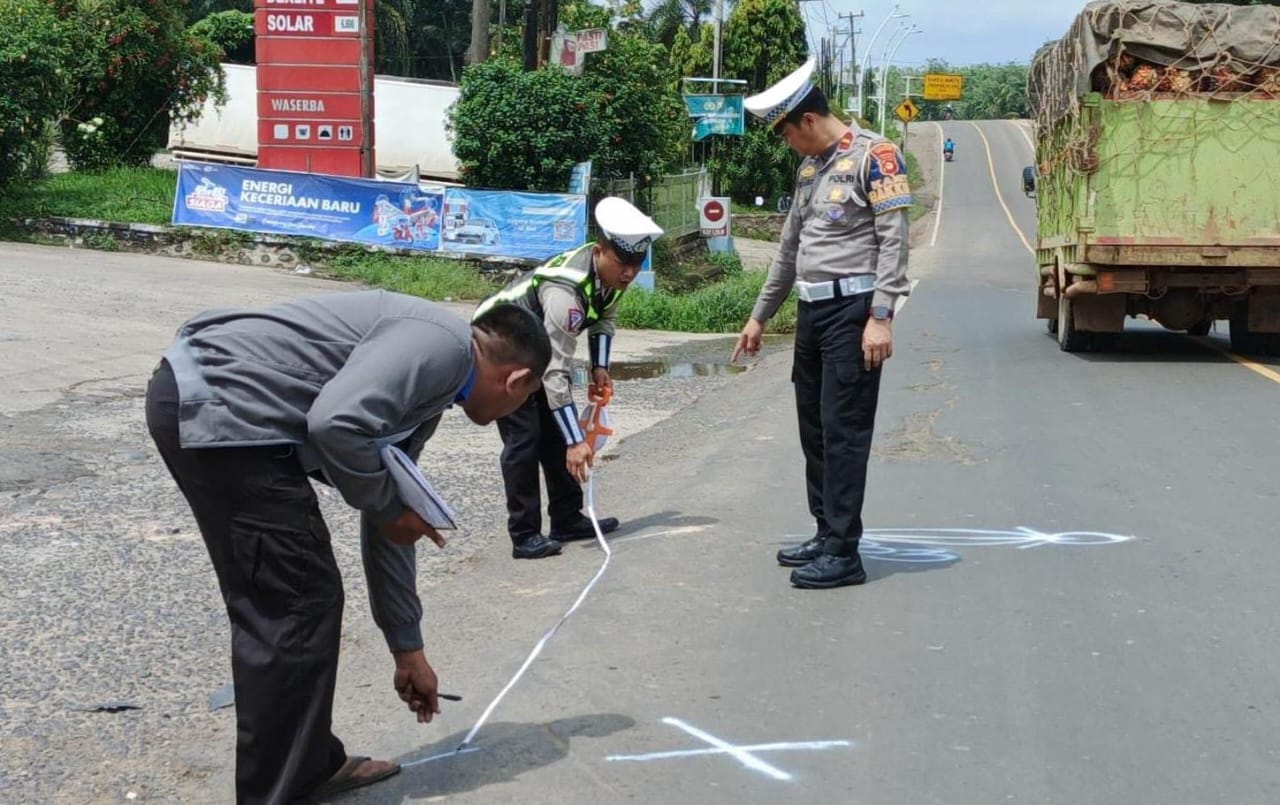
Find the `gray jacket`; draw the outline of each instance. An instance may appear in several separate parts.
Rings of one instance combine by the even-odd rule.
[[[911,290],[907,274],[909,234],[908,210],[913,202],[906,174],[906,163],[897,147],[883,138],[861,131],[848,133],[825,154],[805,159],[798,170],[794,201],[783,227],[780,247],[751,317],[766,323],[783,303],[796,281],[823,282],[861,274],[875,275],[874,305],[892,308]]]
[[[470,324],[440,306],[415,297],[381,291],[362,291],[305,298],[263,309],[208,310],[184,324],[165,357],[174,373],[180,395],[179,434],[184,449],[294,444],[304,469],[321,471],[350,505],[361,510],[365,565],[374,615],[394,651],[421,647],[421,607],[415,592],[415,551],[380,537],[375,527],[397,518],[404,510],[378,452],[382,445],[401,442],[415,454],[434,430],[443,411],[456,401],[474,370]]]

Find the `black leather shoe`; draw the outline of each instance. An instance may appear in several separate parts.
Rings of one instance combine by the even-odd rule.
[[[539,534],[514,542],[513,549],[513,559],[536,559],[548,557],[560,554],[563,548],[562,543]]]
[[[583,517],[565,529],[552,528],[550,535],[552,539],[564,542],[595,538],[595,531],[589,518]],[[607,518],[600,518],[599,523],[602,533],[607,534],[611,533],[619,528],[620,522],[617,518],[609,517]]]
[[[822,589],[850,585],[858,585],[864,583],[867,577],[859,555],[855,554],[848,556],[840,556],[829,554],[823,554],[809,564],[792,571],[790,579],[795,587],[810,589]]]
[[[822,555],[824,538],[816,536],[799,545],[779,550],[777,554],[777,560],[780,565],[788,567],[804,567]]]

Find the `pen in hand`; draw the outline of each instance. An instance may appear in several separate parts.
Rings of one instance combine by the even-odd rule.
[[[452,701],[458,702],[462,701],[462,696],[453,694],[441,693],[437,692],[437,698]],[[406,696],[414,692],[411,684],[407,684],[400,692]]]

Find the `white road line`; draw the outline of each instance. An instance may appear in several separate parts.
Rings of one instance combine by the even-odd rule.
[[[851,742],[842,740],[829,741],[789,742],[760,744],[736,748],[746,752],[761,752],[799,750],[816,750],[852,746]],[[649,753],[638,755],[610,755],[605,758],[609,761],[644,761],[685,757],[726,754],[729,750],[718,748],[679,750]]]
[[[939,164],[939,186],[936,207],[935,222],[930,242],[931,247],[936,246],[942,215],[945,181],[945,155],[941,151],[944,138],[944,130],[938,122],[933,123],[938,132],[940,145]]]
[[[1014,218],[1013,214],[1007,205],[1000,190],[990,144],[986,136],[977,124],[971,121],[971,125],[975,128],[983,142],[987,157],[994,190],[998,201],[1005,213],[1009,223],[1022,242],[1027,251],[1034,255],[1035,251]]]
[[[1027,131],[1027,127],[1020,122],[1013,122],[1013,124],[1029,145],[1034,160],[1036,149],[1034,142]]]
[[[732,756],[746,767],[763,773],[776,780],[787,781],[792,779],[791,775],[763,761],[751,754],[742,747],[736,747],[697,728],[687,724],[679,719],[671,717],[664,717],[663,722],[678,728],[718,749],[722,750]]]

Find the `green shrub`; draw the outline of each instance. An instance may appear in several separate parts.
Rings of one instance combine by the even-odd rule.
[[[156,149],[165,145],[171,120],[188,121],[198,115],[207,96],[223,99],[225,90],[220,64],[221,48],[185,28],[184,5],[161,0],[53,0],[66,21],[75,58],[66,62],[72,81],[72,103],[62,122],[63,143],[73,168],[95,170],[116,165],[147,165]]]
[[[254,17],[253,13],[233,9],[210,14],[192,25],[190,29],[192,33],[215,44],[223,53],[222,61],[243,64],[252,64],[254,60]]]
[[[617,322],[621,327],[705,333],[737,333],[749,318],[767,275],[763,272],[743,272],[686,294],[675,294],[662,290],[650,292],[632,291],[624,295]],[[793,332],[795,325],[795,298],[788,300],[769,325],[769,332]]]
[[[0,188],[19,177],[35,177],[43,175],[51,147],[48,124],[57,118],[66,105],[70,81],[64,65],[72,61],[64,26],[50,6],[42,0],[0,0],[4,23],[0,28]]]

